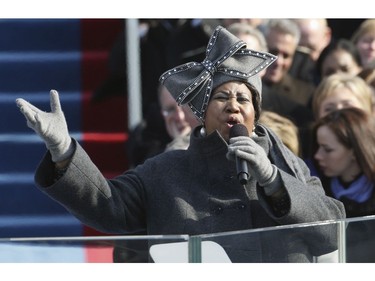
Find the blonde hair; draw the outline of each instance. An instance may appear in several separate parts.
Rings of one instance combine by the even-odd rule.
[[[276,133],[276,134],[282,141],[295,155],[300,156],[300,149],[298,133],[298,129],[296,125],[289,119],[278,114],[274,112],[268,111],[262,111],[260,117],[259,122],[265,125],[269,128]]]
[[[375,69],[373,65],[375,64],[375,62],[373,62],[371,67],[364,68],[358,75],[360,77],[370,86],[372,94],[372,99],[373,115],[375,115]]]
[[[367,84],[375,88],[375,62],[374,65],[370,67],[365,68],[357,75],[367,82]]]
[[[319,119],[319,112],[322,102],[333,93],[336,88],[341,86],[346,88],[350,90],[352,94],[362,105],[362,109],[372,115],[372,109],[373,99],[371,89],[369,86],[362,78],[345,73],[337,73],[326,77],[322,80],[316,89],[313,96],[312,105],[313,112],[315,119]]]
[[[368,19],[364,21],[363,21],[353,34],[351,38],[351,40],[354,44],[358,44],[357,43],[362,36],[370,32],[371,32],[375,31],[375,19]]]

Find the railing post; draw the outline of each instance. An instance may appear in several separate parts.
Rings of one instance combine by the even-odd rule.
[[[127,77],[128,97],[128,115],[127,117],[129,130],[133,129],[141,122],[142,118],[142,100],[141,79],[140,42],[138,31],[138,19],[126,19],[126,31],[125,29],[126,35],[126,59],[127,63],[126,68]]]
[[[338,248],[339,252],[338,261],[340,263],[346,263],[346,221],[344,220],[340,220],[342,221],[339,221],[338,240]]]
[[[201,242],[201,238],[198,236],[190,236],[188,242],[188,257],[189,263],[201,263],[202,261]]]

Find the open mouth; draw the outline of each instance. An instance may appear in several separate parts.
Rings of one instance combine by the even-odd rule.
[[[231,121],[226,123],[230,126],[228,127],[232,127],[232,126],[240,123],[232,121]]]
[[[239,120],[235,119],[237,118],[231,117],[230,117],[228,121],[227,119],[227,123],[231,128],[234,124],[235,125],[240,123]]]

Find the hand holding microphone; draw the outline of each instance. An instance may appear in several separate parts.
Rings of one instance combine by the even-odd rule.
[[[45,112],[39,109],[25,100],[20,98],[15,101],[17,105],[26,118],[28,127],[32,129],[42,138],[50,152],[52,157],[52,161],[56,162],[60,162],[69,158],[73,154],[74,150],[72,144],[71,138],[68,132],[67,124],[63,113],[61,107],[58,92],[54,90],[50,90],[50,100],[51,112]]]
[[[241,164],[237,164],[237,169],[238,174],[241,184],[246,184],[247,180],[242,175],[248,173],[258,181],[261,186],[265,186],[274,181],[277,175],[277,168],[273,165],[271,163],[262,147],[249,137],[248,132],[245,126],[241,124],[236,124],[231,128],[227,157],[230,160],[235,161]],[[245,164],[246,168],[243,168]]]

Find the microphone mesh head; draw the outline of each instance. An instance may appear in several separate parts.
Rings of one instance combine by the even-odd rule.
[[[241,136],[249,136],[248,130],[247,129],[245,125],[241,124],[235,124],[230,128],[229,137],[230,138]]]

